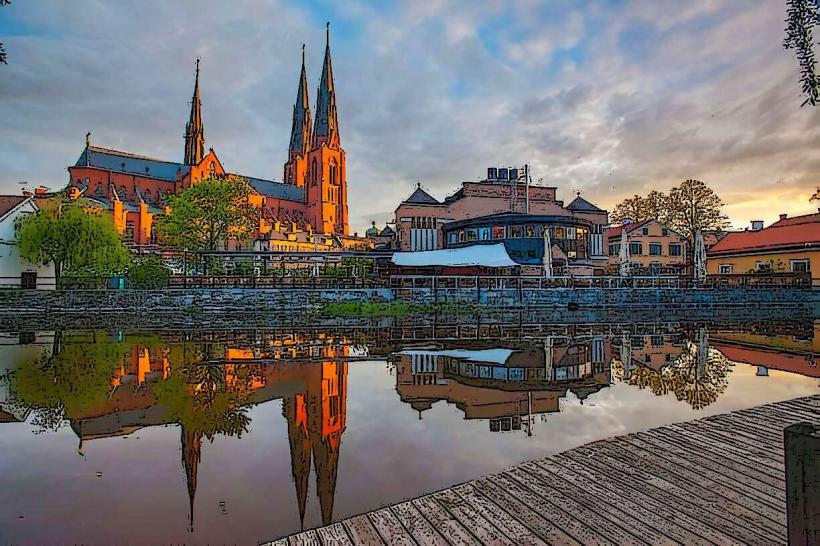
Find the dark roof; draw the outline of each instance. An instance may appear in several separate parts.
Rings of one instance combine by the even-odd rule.
[[[191,167],[180,163],[170,162],[120,151],[92,146],[85,148],[74,166],[88,166],[118,172],[124,172],[141,176],[169,181],[177,180],[178,175],[187,173]]]
[[[395,235],[395,231],[393,229],[386,225],[382,230],[380,234],[382,236],[391,236]]]
[[[272,197],[294,201],[304,201],[304,190],[294,185],[263,179],[245,176],[241,175],[237,175],[247,180],[250,185],[258,192],[262,195]]]
[[[584,219],[568,215],[553,215],[527,214],[511,212],[503,212],[489,215],[453,221],[444,224],[443,228],[445,232],[467,227],[480,226],[489,224],[504,225],[513,225],[555,223],[560,223],[572,226],[581,226],[586,227],[590,226],[590,222]]]
[[[20,195],[0,195],[0,218],[3,217],[14,209],[29,197]]]
[[[569,210],[583,211],[592,212],[606,212],[589,202],[584,199],[578,195],[566,208]]]
[[[420,204],[440,204],[438,201],[426,192],[419,186],[418,186],[408,199],[404,201],[405,203]]]

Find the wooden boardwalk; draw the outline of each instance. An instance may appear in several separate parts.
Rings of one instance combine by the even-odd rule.
[[[765,545],[786,544],[786,520],[783,427],[801,421],[820,422],[820,395],[775,403],[599,441],[512,468],[503,472],[275,541],[272,545],[343,545],[360,544],[505,545],[738,544]]]

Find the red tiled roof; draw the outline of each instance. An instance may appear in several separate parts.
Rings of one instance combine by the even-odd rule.
[[[0,218],[4,217],[8,213],[29,197],[20,195],[11,196],[13,195],[0,195]]]
[[[620,237],[623,229],[629,233],[640,227],[642,227],[646,224],[652,221],[651,219],[649,220],[645,220],[641,222],[636,223],[628,224],[624,226],[618,226],[613,228],[609,228],[606,232],[607,239],[611,239],[613,238]]]
[[[820,214],[811,214],[782,220],[768,227],[758,231],[746,231],[729,233],[721,240],[709,249],[708,254],[717,255],[797,248],[805,248],[820,247]]]

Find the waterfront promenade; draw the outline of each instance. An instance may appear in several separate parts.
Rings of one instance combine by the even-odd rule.
[[[430,544],[744,544],[763,545],[787,543],[783,428],[795,422],[820,422],[820,395],[775,403],[599,441],[535,461],[524,463],[499,473],[272,542],[271,545]]]

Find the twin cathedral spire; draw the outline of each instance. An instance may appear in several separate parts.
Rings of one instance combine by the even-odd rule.
[[[340,149],[340,143],[331,57],[329,43],[329,22],[326,28],[326,46],[322,73],[318,89],[315,114],[315,122],[311,128],[311,120],[305,64],[304,44],[302,48],[302,64],[296,102],[294,106],[292,127],[289,151],[289,159],[306,153],[323,145],[335,150]]]

